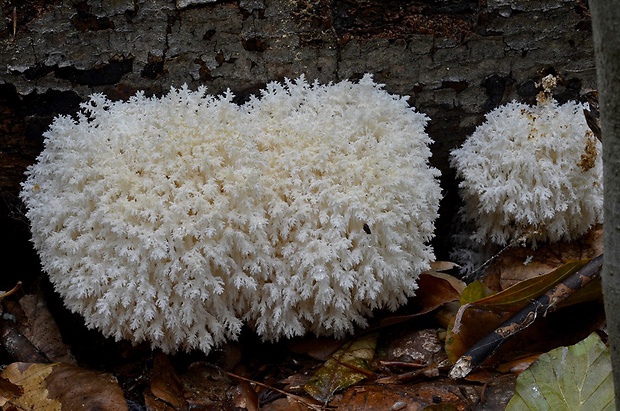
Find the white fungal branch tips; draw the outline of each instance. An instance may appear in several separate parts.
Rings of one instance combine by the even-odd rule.
[[[603,201],[601,145],[587,125],[583,112],[586,105],[570,101],[561,105],[551,97],[551,91],[555,85],[555,78],[547,76],[540,82],[544,90],[540,93],[536,107],[513,101],[488,113],[485,120],[465,142],[462,147],[452,152],[452,163],[462,180],[460,187],[464,205],[463,214],[466,220],[474,223],[476,228],[471,238],[478,243],[492,242],[502,246],[528,233],[532,242],[569,240],[579,237],[595,224],[603,221],[602,206]]]
[[[244,320],[268,341],[309,332],[341,336],[366,323],[365,317],[376,307],[396,308],[415,292],[417,277],[434,256],[430,247],[440,196],[437,170],[428,165],[430,139],[424,130],[428,118],[408,106],[406,99],[389,94],[368,75],[356,84],[348,81],[328,85],[310,84],[303,79],[269,84],[261,94],[240,107],[232,102],[233,95],[209,96],[205,90],[173,89],[162,98],[148,98],[139,93],[126,102],[113,102],[94,94],[74,120],[64,115],[56,119],[45,136],[45,149],[30,170],[21,195],[28,208],[33,240],[46,272],[69,308],[85,317],[86,323],[107,335],[139,342],[145,340],[166,351],[198,348],[208,353],[213,346],[237,336]]]

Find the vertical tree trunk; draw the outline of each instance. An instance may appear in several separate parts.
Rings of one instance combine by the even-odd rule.
[[[620,26],[620,0],[590,0],[596,61],[603,144],[604,178],[604,221],[605,227],[604,242],[605,256],[602,276],[605,307],[613,367],[616,405],[620,411],[620,176],[620,96]]]

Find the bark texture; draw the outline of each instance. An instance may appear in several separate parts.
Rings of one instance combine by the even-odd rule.
[[[428,132],[435,141],[433,163],[442,171],[445,194],[443,217],[438,223],[438,255],[442,257],[458,197],[453,174],[448,165],[448,152],[462,142],[490,109],[513,99],[533,103],[536,93],[535,82],[545,74],[554,73],[562,79],[556,96],[559,100],[576,99],[586,89],[595,87],[595,74],[589,10],[584,0],[455,0],[433,1],[391,0],[243,0],[228,1],[186,0],[74,0],[0,0],[0,144],[0,183],[2,224],[9,230],[9,243],[0,247],[3,258],[13,260],[16,252],[27,248],[27,225],[8,216],[20,216],[20,203],[16,198],[25,168],[34,161],[42,146],[42,134],[55,115],[75,113],[80,102],[93,92],[102,92],[114,99],[125,99],[140,89],[155,95],[186,82],[192,89],[204,83],[213,94],[230,88],[241,102],[269,81],[302,75],[322,82],[356,79],[368,71],[391,92],[410,96],[410,103],[431,117]]]
[[[620,241],[620,121],[618,115],[620,111],[620,44],[616,41],[620,36],[620,0],[591,0],[595,53],[598,72],[597,78],[599,89],[599,98],[603,147],[604,177],[604,219],[605,223],[604,238],[604,260],[602,279],[607,324],[613,369],[616,409],[620,409],[620,317],[618,313],[620,309]]]

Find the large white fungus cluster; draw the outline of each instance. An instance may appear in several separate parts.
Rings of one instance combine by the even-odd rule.
[[[237,336],[245,320],[266,340],[312,333],[341,336],[364,324],[373,308],[395,309],[414,294],[418,275],[434,256],[427,243],[432,237],[440,196],[437,170],[428,165],[430,139],[424,130],[428,118],[409,107],[405,99],[388,94],[367,75],[357,84],[346,81],[331,85],[309,84],[303,79],[269,84],[265,91],[242,106],[234,104],[230,93],[215,98],[203,90],[173,89],[163,98],[147,98],[140,93],[126,102],[113,102],[100,95],[93,95],[76,118],[58,117],[45,135],[45,149],[30,170],[21,195],[27,206],[33,240],[45,270],[69,309],[83,315],[88,326],[100,329],[106,335],[138,342],[146,340],[166,351],[198,348],[208,353],[212,347]]]
[[[462,147],[452,152],[452,163],[461,179],[460,188],[464,205],[463,212],[465,220],[473,222],[476,227],[471,239],[478,243],[492,242],[499,245],[505,245],[524,236],[535,245],[536,241],[552,241],[569,240],[579,237],[595,224],[601,222],[603,201],[601,144],[590,130],[582,112],[588,106],[572,101],[559,105],[550,95],[554,78],[546,77],[543,84],[545,88],[538,98],[538,104],[534,106],[513,102],[495,109],[486,115],[486,119],[465,142]]]

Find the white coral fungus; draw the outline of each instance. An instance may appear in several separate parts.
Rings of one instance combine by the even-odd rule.
[[[394,309],[415,293],[417,276],[434,256],[426,243],[432,238],[440,195],[437,170],[428,165],[430,139],[424,130],[428,118],[408,106],[406,99],[390,95],[367,74],[357,85],[347,81],[329,85],[309,84],[302,79],[269,84],[260,96],[241,106],[234,104],[230,92],[220,97],[208,96],[203,89],[193,92],[184,87],[157,99],[138,94],[126,102],[113,102],[94,94],[75,120],[59,116],[45,135],[45,148],[23,184],[22,197],[28,207],[34,243],[46,272],[69,308],[85,316],[86,323],[107,335],[139,342],[145,340],[166,351],[198,348],[208,353],[213,346],[238,335],[243,320],[247,320],[265,340],[311,332],[339,336],[366,324],[365,316],[378,306]]]
[[[583,114],[584,105],[571,101],[561,105],[551,98],[548,89],[540,93],[536,107],[513,102],[487,113],[486,119],[465,142],[461,148],[452,151],[452,163],[462,180],[460,187],[464,204],[463,213],[466,221],[474,221],[476,228],[471,238],[478,243],[493,242],[502,246],[525,235],[535,245],[536,241],[556,241],[573,239],[585,233],[591,226],[602,221],[602,205],[603,201],[601,144],[589,129]]]

